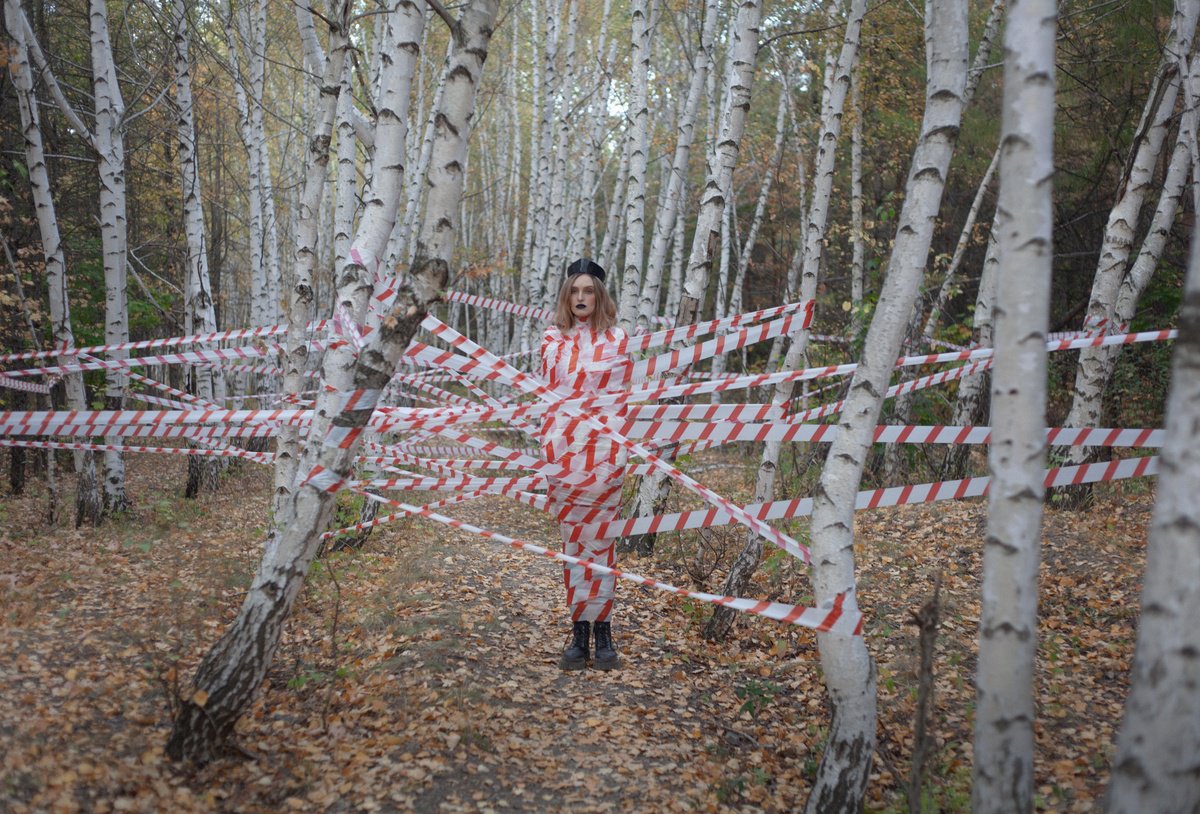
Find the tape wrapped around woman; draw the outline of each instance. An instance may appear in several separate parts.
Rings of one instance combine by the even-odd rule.
[[[615,568],[615,539],[598,539],[591,535],[571,540],[577,527],[617,518],[624,478],[625,451],[581,419],[552,412],[542,424],[541,439],[546,461],[564,466],[567,472],[549,482],[548,495],[562,534],[564,554]],[[601,381],[621,382],[621,375],[604,376],[611,371],[618,374],[630,361],[616,352],[626,333],[615,324],[616,308],[604,285],[605,271],[592,260],[582,259],[571,264],[558,296],[554,320],[544,333],[541,351],[541,372],[549,387],[565,398],[601,393]],[[585,565],[565,565],[564,572],[566,599],[573,625],[572,639],[559,664],[565,670],[583,669],[589,662],[591,633],[595,632],[594,668],[603,670],[616,668],[620,663],[611,636],[616,577],[595,573]],[[605,423],[619,417],[617,411],[596,416]]]

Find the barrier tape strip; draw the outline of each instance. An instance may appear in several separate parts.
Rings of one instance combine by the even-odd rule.
[[[264,464],[273,464],[275,457],[274,453],[263,453],[233,448],[212,449],[200,447],[156,447],[110,444],[91,444],[78,442],[34,441],[0,437],[0,446],[32,448],[93,451],[109,451],[185,455],[209,457],[235,457],[247,459]]]
[[[566,413],[583,419],[588,426],[632,454],[641,456],[645,462],[653,465],[682,487],[700,496],[707,501],[723,508],[739,521],[790,554],[807,563],[812,559],[808,549],[788,536],[751,516],[732,503],[652,453],[649,449],[616,433],[605,423],[587,413],[566,409]],[[512,384],[541,398],[557,400],[558,396],[531,377],[517,370],[435,318],[428,315],[422,324],[428,330],[462,351],[487,364]]]
[[[574,557],[445,516],[426,508],[391,500],[366,492],[360,492],[364,497],[399,508],[411,515],[418,515],[450,527],[475,534],[493,542],[569,564],[582,565],[597,573],[608,575],[643,586],[709,603],[823,632],[849,636],[861,636],[864,619],[862,613],[844,611],[845,594],[839,594],[827,608],[809,608],[781,603],[690,591],[647,577]]]
[[[0,372],[0,387],[22,391],[43,394],[48,394],[52,392],[52,388],[50,385],[20,380],[12,378]]]
[[[857,494],[855,508],[859,510],[978,497],[987,494],[990,476],[861,491]],[[617,537],[638,534],[671,532],[731,524],[733,517],[714,509],[708,508],[592,524],[580,528],[581,533]],[[1046,470],[1044,484],[1047,488],[1155,475],[1158,471],[1158,456],[1148,456]],[[812,498],[799,498],[793,500],[751,504],[744,508],[763,520],[795,519],[810,516],[812,509]]]

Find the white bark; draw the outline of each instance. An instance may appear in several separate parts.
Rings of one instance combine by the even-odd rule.
[[[1105,809],[1112,814],[1138,814],[1152,811],[1164,814],[1183,814],[1200,809],[1200,581],[1200,516],[1197,512],[1196,485],[1200,480],[1200,368],[1200,230],[1193,230],[1190,256],[1172,368],[1171,384],[1166,406],[1165,437],[1148,546],[1136,647]]]
[[[958,269],[985,193],[989,186],[997,164],[999,151],[997,150],[979,186],[955,251],[922,329],[922,300],[915,306],[909,330],[909,338],[916,343],[918,331],[921,331],[922,343],[919,347],[927,345],[940,318],[941,311],[955,284]],[[1004,6],[1002,0],[993,0],[986,24],[970,70],[964,94],[964,104],[970,104],[979,80],[990,59],[995,39],[998,34]],[[907,393],[898,397],[893,404],[889,423],[908,424],[914,395]],[[900,467],[900,445],[891,444],[886,448],[884,462],[884,479],[892,480]],[[916,377],[914,370],[906,368],[901,374],[901,381],[909,381]]]
[[[611,0],[604,0],[599,34],[595,54],[596,66],[592,69],[599,72],[599,83],[594,95],[589,97],[586,114],[579,117],[586,123],[579,134],[585,139],[582,174],[578,184],[580,195],[576,207],[575,218],[568,237],[570,241],[567,250],[567,257],[592,256],[595,245],[595,191],[601,171],[601,153],[605,135],[608,103],[612,85],[611,65],[613,61],[613,54],[608,53],[607,28],[611,7]],[[615,53],[616,42],[611,46]],[[585,76],[592,72],[584,71]]]
[[[739,0],[736,17],[731,21],[729,64],[719,135],[708,167],[676,320],[677,324],[691,324],[698,320],[713,261],[720,250],[722,224],[750,104],[758,51],[758,36],[763,4],[755,0]],[[643,478],[638,489],[637,497],[631,506],[629,516],[656,514],[665,499],[667,481],[663,474],[656,472]],[[622,542],[621,547],[646,551],[653,547],[653,535],[642,535]]]
[[[717,0],[706,0],[699,47],[692,58],[691,73],[687,95],[676,126],[676,141],[666,189],[663,196],[662,205],[656,213],[650,251],[647,260],[645,277],[638,306],[638,326],[650,329],[652,317],[658,316],[662,274],[667,258],[667,250],[672,241],[677,219],[681,219],[685,184],[699,107],[712,62],[712,50],[717,20]],[[668,312],[678,300],[679,288],[668,292]]]
[[[93,138],[100,178],[99,219],[105,278],[105,343],[111,345],[126,343],[129,339],[127,293],[127,235],[125,163],[123,133],[125,109],[117,78],[108,26],[107,9],[105,0],[90,0],[89,11],[95,116]],[[125,490],[125,465],[123,453],[108,450],[105,454],[104,500],[106,513],[121,513],[131,506]],[[108,410],[122,410],[128,377],[123,370],[111,370],[106,373],[105,406]],[[107,354],[113,360],[127,358],[128,352],[118,351]],[[113,436],[106,443],[117,445],[122,442]]]
[[[1194,131],[1181,126],[1168,166],[1152,221],[1135,261],[1120,283],[1112,318],[1116,326],[1123,330],[1134,317],[1139,300],[1157,268],[1177,213],[1191,167],[1189,142],[1195,138]],[[1102,348],[1096,372],[1102,393],[1107,386],[1121,351],[1120,344]]]
[[[1175,103],[1181,83],[1177,62],[1179,54],[1189,54],[1200,11],[1200,3],[1191,2],[1177,6],[1167,49],[1157,79],[1146,104],[1137,136],[1138,145],[1127,171],[1120,197],[1110,212],[1091,292],[1084,327],[1089,328],[1113,318],[1113,309],[1121,282],[1125,277],[1144,200],[1154,188],[1156,166],[1174,113]],[[1082,349],[1078,360],[1072,404],[1065,425],[1072,427],[1096,427],[1100,424],[1106,375],[1106,354],[1095,349]],[[1087,460],[1092,450],[1084,447],[1072,447],[1066,452],[1067,463],[1078,464]]]
[[[75,345],[71,316],[65,255],[45,157],[40,118],[33,80],[34,67],[29,60],[28,25],[18,0],[5,0],[5,22],[14,44],[8,67],[16,91],[24,144],[25,159],[44,260],[52,340],[55,347],[70,351]],[[80,476],[77,486],[76,527],[87,521],[93,525],[100,517],[102,505],[96,478],[94,454],[88,452],[75,454],[75,470]],[[67,407],[72,410],[87,409],[82,374],[70,373],[64,376],[64,389]],[[60,364],[69,360],[69,356],[60,357]]]
[[[532,220],[534,231],[532,274],[539,301],[543,305],[547,304],[553,295],[555,286],[550,283],[558,270],[549,268],[549,261],[552,253],[550,227],[550,210],[553,183],[555,131],[555,120],[560,114],[562,84],[558,64],[561,14],[564,0],[548,0],[545,14],[546,34],[545,52],[543,58],[544,77],[542,106],[538,132],[539,147],[534,157],[536,161],[536,194]]]
[[[1032,812],[1034,785],[1034,720],[1033,675],[1037,644],[1038,571],[1045,469],[1046,335],[1048,330],[1054,213],[1052,203],[1056,13],[1054,0],[1017,0],[1010,5],[1004,38],[1005,66],[1001,143],[1000,187],[996,223],[1000,265],[995,318],[995,351],[992,381],[992,442],[989,449],[990,486],[982,588],[972,795],[973,812]]]
[[[329,486],[319,481],[302,483],[286,506],[286,517],[276,546],[269,546],[237,618],[201,664],[175,722],[166,752],[174,759],[209,760],[255,695],[271,662],[282,628],[315,554],[334,502]],[[322,424],[355,440],[347,444],[325,444],[325,433],[315,430],[309,440],[305,472],[317,473],[319,466],[336,479],[347,478],[358,450],[362,430],[372,410],[361,408],[364,402],[372,403],[392,377],[398,360],[430,305],[446,283],[448,268],[445,258],[431,257],[411,274],[411,287],[403,288],[391,313],[382,317],[355,358],[343,392],[358,391],[362,397],[348,409],[346,399],[334,399]],[[354,245],[379,257],[393,228],[402,179],[405,143],[387,144],[406,129],[407,94],[424,24],[424,3],[399,0],[391,14],[394,31],[389,37],[391,58],[381,70],[380,125],[391,129],[376,137],[375,189],[381,194],[377,202],[369,201]],[[496,0],[477,0],[468,6],[459,22],[463,36],[478,65],[486,56],[487,35],[497,8]],[[350,271],[339,282],[347,285],[338,295],[347,303],[357,303],[361,287],[358,276]],[[321,385],[328,383],[328,375],[343,378],[341,360],[327,361]],[[336,30],[348,20],[348,3],[334,19]],[[330,47],[329,63],[339,63],[336,53],[342,49],[336,41]],[[435,226],[431,245],[445,240],[445,231]]]
[[[334,253],[334,268],[339,270],[343,268],[348,259],[358,212],[358,141],[353,123],[352,66],[347,62],[343,67],[342,83],[337,104],[337,137],[333,249]]]
[[[992,224],[988,234],[988,244],[981,272],[973,315],[973,343],[979,347],[993,347],[994,308],[999,264],[996,239],[997,227],[994,214]],[[958,387],[952,426],[973,426],[986,423],[983,418],[987,386],[991,373],[981,372],[961,379]],[[965,477],[971,449],[969,445],[952,445],[948,448],[942,474],[943,479],[953,479]]]
[[[174,0],[173,7],[177,153],[181,179],[186,255],[185,259],[186,281],[185,334],[212,333],[217,331],[216,315],[210,280],[200,180],[197,168],[197,151],[191,79],[190,50],[190,29],[186,0]],[[186,492],[193,497],[201,487],[215,491],[224,458],[189,456],[189,479]],[[188,374],[194,385],[194,394],[211,405],[218,395],[223,395],[224,387],[218,380],[222,375],[213,365],[192,366]]]
[[[811,525],[814,597],[817,607],[829,607],[840,595],[846,612],[858,610],[853,554],[855,501],[863,468],[922,275],[962,115],[967,68],[967,4],[954,0],[930,0],[926,6],[927,85],[925,115],[910,169],[893,250],[878,305],[840,418],[840,431],[831,445],[815,493]],[[829,737],[805,811],[856,811],[862,807],[875,741],[875,667],[862,637],[840,637],[820,633],[817,640],[834,716]]]
[[[852,244],[850,318],[847,334],[852,341],[857,340],[863,326],[863,314],[866,236],[864,226],[862,180],[863,137],[860,72],[856,70],[851,73],[851,107],[853,119],[851,138],[851,240]]]
[[[858,56],[859,37],[866,8],[866,0],[854,0],[849,8],[843,44],[825,82],[822,106],[824,112],[813,174],[813,188],[807,213],[804,241],[800,249],[799,298],[815,300],[820,262],[832,190],[836,147],[840,132],[842,115]],[[751,532],[727,576],[722,591],[745,592],[762,556],[762,538]],[[779,441],[766,441],[756,476],[755,503],[773,500],[777,465],[782,445]],[[784,363],[784,369],[795,370],[801,364],[807,346],[808,330],[802,329],[792,335]],[[736,616],[727,609],[717,607],[706,627],[705,636],[711,638],[725,637],[734,622]],[[774,404],[782,405],[792,397],[792,384],[776,386],[772,399]],[[796,292],[789,290],[786,295],[790,300]]]
[[[624,179],[627,189],[625,195],[625,246],[620,298],[618,306],[618,323],[632,334],[638,309],[645,250],[645,200],[647,153],[649,142],[648,88],[650,67],[650,30],[648,18],[648,0],[632,0],[630,10],[632,21],[631,50],[631,96],[628,114],[626,147],[630,156],[628,175]]]
[[[714,313],[714,319],[742,312],[744,285],[775,177],[783,155],[790,94],[790,83],[788,73],[783,71],[784,81],[779,95],[772,153],[763,167],[759,191],[747,235],[739,250],[736,228],[736,205],[730,207],[729,222],[733,240],[733,252],[737,255],[732,274],[732,281],[728,283],[730,258],[723,250],[722,264]],[[729,360],[725,354],[713,357],[710,370],[714,376],[724,374]],[[720,392],[714,392],[711,399],[712,403],[720,403]]]
[[[578,92],[576,73],[576,45],[580,4],[574,0],[568,0],[568,18],[563,59],[564,64],[553,150],[546,244],[548,251],[543,266],[548,273],[556,273],[570,262],[566,255],[567,245],[570,241],[568,212],[569,198],[577,197],[575,171],[571,150],[575,125],[576,96]],[[557,293],[557,287],[547,280],[546,295]]]
[[[341,13],[330,18],[328,55],[320,86],[319,100],[310,125],[304,178],[296,219],[295,252],[287,318],[288,336],[285,358],[284,389],[286,393],[301,393],[308,365],[308,325],[314,315],[314,288],[312,276],[317,256],[316,252],[319,209],[325,186],[330,147],[348,41],[348,7],[344,1],[339,7]],[[277,437],[273,510],[275,521],[273,533],[286,528],[288,518],[286,512],[293,495],[301,451],[298,429],[284,424]],[[297,6],[298,22],[303,26],[303,19],[311,13],[310,8]],[[268,550],[273,543],[274,536],[268,538]]]

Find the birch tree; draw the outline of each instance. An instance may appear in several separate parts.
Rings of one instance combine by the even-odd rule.
[[[620,298],[618,308],[618,322],[628,331],[632,332],[638,308],[644,258],[646,166],[649,143],[649,128],[648,89],[650,66],[650,41],[651,33],[648,18],[648,0],[632,0],[630,9],[632,25],[631,54],[631,96],[626,147],[630,156],[628,175],[622,180],[626,186],[625,201],[625,246]]]
[[[974,225],[997,165],[997,151],[986,170],[960,232],[960,237],[937,292],[930,303],[928,314],[924,311],[922,297],[914,309],[908,332],[909,339],[919,348],[928,346],[939,323],[942,311],[957,281],[958,271],[967,246],[974,232]],[[964,93],[965,105],[971,103],[980,78],[989,64],[994,42],[999,33],[1004,10],[1003,0],[993,0],[968,77]],[[903,425],[909,423],[913,401],[913,393],[904,393],[897,397],[892,406],[889,422]],[[900,466],[900,445],[890,444],[884,448],[884,479],[894,478]],[[916,377],[915,369],[907,369],[901,373],[901,381],[909,381]]]
[[[1084,330],[1121,330],[1113,322],[1113,311],[1121,283],[1126,275],[1144,201],[1154,187],[1158,160],[1175,112],[1175,104],[1181,85],[1178,56],[1189,54],[1200,10],[1200,2],[1178,4],[1160,67],[1146,103],[1135,140],[1137,147],[1131,157],[1117,202],[1110,211],[1084,322]],[[1084,348],[1080,352],[1075,378],[1072,403],[1065,425],[1072,427],[1096,427],[1100,425],[1104,390],[1107,380],[1109,354],[1101,348]],[[1084,486],[1064,490],[1064,506],[1078,506],[1090,499],[1091,489]],[[1092,453],[1091,447],[1070,447],[1061,453],[1069,464],[1084,463]]]
[[[1165,419],[1165,436],[1148,544],[1136,644],[1124,713],[1118,736],[1105,809],[1113,814],[1155,811],[1170,814],[1196,811],[1200,804],[1200,777],[1195,768],[1200,751],[1200,664],[1200,586],[1195,577],[1200,568],[1200,518],[1197,514],[1195,485],[1200,477],[1200,450],[1196,442],[1200,419],[1200,231],[1193,230]]]
[[[823,93],[821,126],[813,169],[812,191],[804,225],[804,241],[792,263],[793,268],[798,265],[799,292],[788,290],[788,299],[798,293],[800,299],[815,299],[817,284],[832,191],[837,142],[840,136],[843,110],[850,86],[850,78],[858,58],[859,39],[866,8],[866,0],[853,0],[848,11],[843,42],[836,61],[832,62]],[[744,592],[762,557],[763,541],[759,535],[750,531],[724,582],[723,591]],[[782,442],[766,441],[756,475],[754,503],[773,500],[777,468]],[[727,635],[735,620],[734,614],[718,606],[706,626],[705,637],[722,638]],[[808,330],[802,329],[793,334],[783,365],[785,369],[798,369],[807,345]],[[772,399],[773,404],[782,407],[792,396],[793,388],[790,383],[776,386]]]
[[[473,86],[469,93],[453,86],[447,89],[444,136],[447,148],[441,159],[436,145],[433,164],[448,172],[445,185],[431,187],[418,254],[420,261],[389,312],[367,319],[366,341],[360,349],[347,342],[326,357],[321,380],[336,392],[326,395],[324,416],[314,424],[302,469],[305,475],[287,506],[277,544],[268,548],[237,619],[202,662],[178,714],[166,751],[173,759],[210,760],[253,697],[270,664],[283,624],[302,584],[332,510],[334,492],[350,474],[373,404],[362,405],[377,397],[394,374],[397,361],[448,278],[448,249],[457,227],[457,203],[444,216],[443,199],[461,197],[462,162],[452,156],[465,154],[465,146],[449,143],[467,137],[478,77],[484,62],[498,6],[495,0],[473,0],[463,11],[455,30],[464,64],[457,82]],[[354,241],[358,255],[368,260],[382,256],[395,221],[402,186],[409,92],[424,24],[425,3],[399,1],[388,14],[387,59],[381,72],[374,174],[376,198],[369,201]],[[368,269],[348,264],[339,281],[339,303],[363,314],[371,290],[362,283]],[[329,433],[351,443],[326,444]],[[336,20],[348,22],[348,6]]]
[[[993,220],[988,233],[988,242],[977,291],[973,315],[973,344],[977,347],[992,347],[994,311],[999,262],[996,239],[996,218],[998,213],[994,213]],[[974,426],[984,424],[990,373],[983,371],[961,378],[957,391],[953,416],[951,424],[955,426]],[[941,473],[943,479],[962,478],[966,476],[971,447],[967,445],[949,445]]]
[[[26,164],[45,265],[46,285],[51,322],[51,333],[54,346],[68,352],[58,360],[64,364],[71,361],[69,352],[75,345],[71,316],[65,255],[47,167],[38,102],[34,84],[34,67],[30,62],[29,39],[32,33],[18,0],[5,0],[5,23],[14,44],[8,67],[16,91],[22,131]],[[83,451],[75,457],[77,474],[75,524],[77,528],[86,522],[95,526],[103,512],[93,452]],[[63,381],[67,407],[72,410],[86,410],[87,406],[82,376],[78,373],[67,373]]]
[[[975,812],[1032,812],[1034,777],[1033,765],[1034,729],[1033,673],[1037,644],[1037,594],[1045,461],[1046,349],[1052,264],[1056,12],[1054,0],[1016,0],[1010,4],[1004,38],[1005,66],[1001,142],[1000,190],[996,217],[999,270],[995,316],[995,350],[992,383],[992,442],[989,449],[988,525],[984,545],[973,769],[972,807]]]
[[[708,166],[676,319],[678,326],[697,322],[714,260],[719,256],[722,226],[726,205],[732,190],[733,172],[736,166],[750,103],[758,53],[758,37],[762,6],[755,0],[740,0],[736,16],[731,20],[729,62],[719,135]],[[662,510],[667,493],[666,478],[656,472],[643,478],[630,511],[630,517],[655,514]],[[621,542],[621,549],[647,552],[653,549],[653,535],[640,535]]]
[[[893,249],[878,305],[839,420],[839,432],[831,444],[813,497],[812,546],[814,600],[818,607],[830,607],[839,596],[846,611],[858,609],[853,554],[853,530],[856,495],[886,392],[920,282],[961,120],[967,71],[967,4],[956,0],[932,0],[927,3],[925,29],[927,60],[926,105],[920,134],[911,163]],[[875,741],[875,668],[863,638],[817,634],[821,660],[832,708],[830,733],[806,807],[806,812],[857,811],[862,807]]]
[[[89,13],[95,118],[95,125],[89,137],[96,154],[100,181],[99,220],[105,277],[105,343],[116,346],[129,340],[127,293],[127,231],[124,132],[125,107],[119,85],[109,31],[107,6],[105,0],[90,0]],[[125,489],[125,464],[123,452],[107,451],[105,455],[104,502],[106,514],[125,512],[131,505]],[[106,371],[105,410],[122,410],[129,377],[123,370]],[[128,356],[127,350],[108,353],[108,359],[122,359]],[[109,437],[105,442],[115,446],[121,443],[118,437]]]
[[[1153,811],[1175,814],[1200,809],[1200,784],[1196,770],[1196,755],[1200,753],[1200,707],[1197,680],[1200,651],[1200,594],[1195,577],[1200,565],[1200,520],[1196,512],[1195,485],[1200,475],[1200,457],[1195,439],[1200,421],[1200,230],[1193,229],[1166,408],[1164,443],[1146,559],[1136,645],[1122,722],[1118,734],[1105,810],[1114,814]],[[1194,204],[1199,202],[1200,152],[1196,139],[1200,100],[1200,61],[1192,48],[1177,53],[1186,93],[1179,140],[1187,146],[1192,162]],[[1184,6],[1197,6],[1192,0],[1179,0],[1175,6],[1176,19],[1186,13]]]
[[[688,89],[676,126],[676,139],[665,191],[655,216],[650,248],[638,306],[638,325],[646,329],[650,328],[652,318],[658,314],[663,269],[667,260],[667,252],[673,238],[676,220],[682,217],[683,194],[701,99],[712,62],[712,51],[717,19],[717,0],[705,0],[699,45],[691,59],[691,69]]]
[[[181,177],[186,254],[185,260],[186,280],[185,334],[214,333],[218,329],[209,275],[208,258],[200,183],[197,167],[197,156],[189,48],[190,34],[187,6],[184,0],[174,0],[172,11],[174,27],[173,40],[174,49],[177,156]],[[185,494],[193,498],[203,488],[215,491],[222,466],[222,458],[188,456],[188,481]],[[194,365],[189,372],[197,396],[209,405],[223,395],[224,388],[219,370],[210,365]]]

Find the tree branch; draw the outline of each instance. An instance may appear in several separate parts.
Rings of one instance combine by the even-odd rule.
[[[448,11],[439,0],[427,0],[428,4],[442,19],[448,26],[453,36],[457,39],[459,34],[459,24],[453,18]]]

